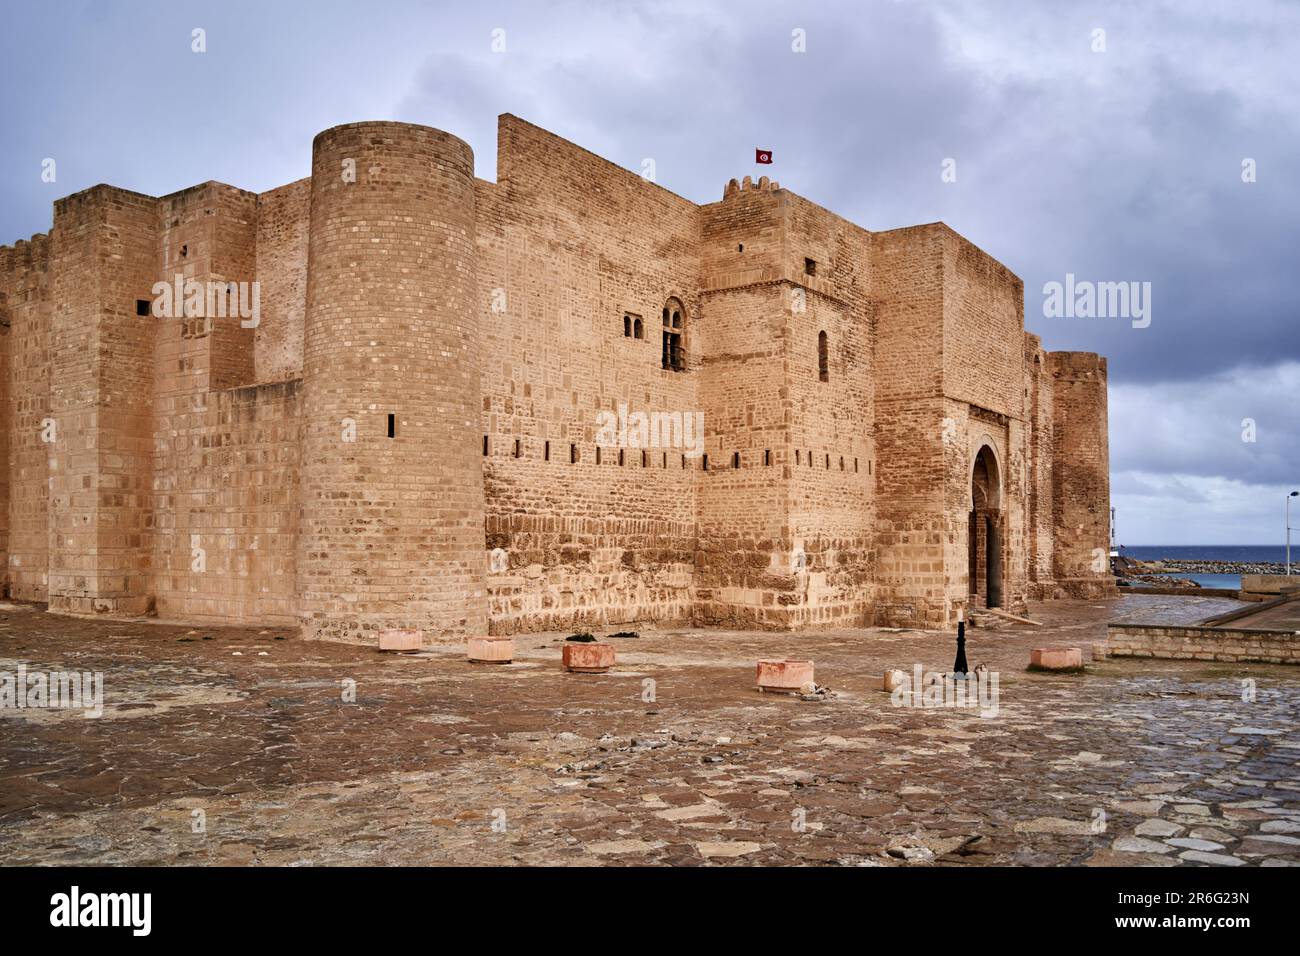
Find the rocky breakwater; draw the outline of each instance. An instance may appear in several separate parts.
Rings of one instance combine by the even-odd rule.
[[[1271,562],[1245,562],[1210,560],[1168,559],[1156,561],[1145,561],[1122,556],[1112,559],[1112,570],[1121,586],[1146,585],[1165,587],[1198,588],[1198,584],[1190,579],[1179,577],[1178,573],[1240,575],[1250,574],[1283,575],[1286,569],[1283,564]]]

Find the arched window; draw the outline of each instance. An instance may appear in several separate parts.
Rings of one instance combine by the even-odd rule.
[[[680,300],[674,297],[669,299],[662,310],[663,329],[662,334],[662,369],[675,371],[685,371],[684,341],[685,323],[685,312]]]
[[[625,337],[632,337],[632,320],[630,316],[625,314],[623,318],[624,328],[623,333]]]
[[[818,338],[818,368],[819,380],[822,382],[828,382],[829,378],[828,363],[828,341],[826,331],[820,331]]]
[[[644,338],[644,329],[642,320],[639,316],[634,319],[633,326],[633,337],[639,340]]]

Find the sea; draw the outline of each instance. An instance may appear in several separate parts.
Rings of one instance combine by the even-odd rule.
[[[1122,555],[1140,560],[1154,560],[1171,559],[1201,561],[1262,562],[1284,563],[1286,559],[1286,549],[1284,545],[1182,545],[1175,546],[1149,545],[1145,546],[1120,546],[1119,550]],[[1172,572],[1171,576],[1192,580],[1204,587],[1239,589],[1241,585],[1240,574],[1206,574],[1183,572]],[[1292,553],[1293,570],[1300,562],[1300,539],[1293,540]]]

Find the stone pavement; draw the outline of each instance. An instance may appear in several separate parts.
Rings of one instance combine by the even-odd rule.
[[[0,669],[103,671],[106,707],[98,719],[67,710],[0,711],[0,864],[228,864],[1223,865],[1300,865],[1300,669],[1277,666],[1099,659],[1081,675],[1026,673],[1031,646],[1103,641],[1109,618],[1195,621],[1236,605],[1225,600],[1129,595],[1113,600],[1035,605],[1029,614],[1046,624],[970,631],[967,657],[998,675],[997,716],[981,717],[975,709],[899,707],[878,687],[885,668],[945,670],[953,658],[953,634],[889,629],[840,630],[812,635],[667,629],[616,640],[619,667],[607,675],[566,675],[559,669],[561,635],[522,635],[512,666],[470,665],[454,647],[391,657],[354,646],[301,641],[293,632],[62,619],[31,605],[0,605]],[[754,660],[774,656],[812,657],[828,693],[812,699],[758,694],[753,687]]]

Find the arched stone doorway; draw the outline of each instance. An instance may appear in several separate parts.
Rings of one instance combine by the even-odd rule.
[[[1003,521],[1001,507],[1001,475],[995,455],[990,445],[983,445],[976,456],[972,471],[972,507],[970,512],[968,540],[969,554],[969,593],[971,606],[1001,607],[1003,599]]]

